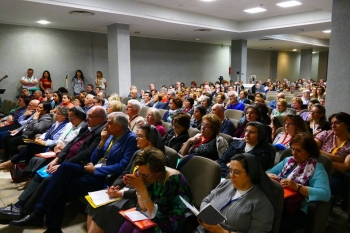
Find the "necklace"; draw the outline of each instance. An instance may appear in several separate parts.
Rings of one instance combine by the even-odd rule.
[[[153,193],[155,197],[159,197],[160,192],[162,188],[165,178],[166,174],[166,173],[165,169],[163,175],[161,182],[159,184],[156,180],[153,184]]]

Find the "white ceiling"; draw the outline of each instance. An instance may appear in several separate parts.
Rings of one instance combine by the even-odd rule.
[[[107,33],[107,25],[118,23],[130,24],[130,35],[197,42],[195,38],[200,38],[199,42],[229,45],[231,40],[240,39],[248,39],[248,48],[289,51],[293,48],[312,48],[318,51],[328,50],[329,38],[330,34],[323,34],[322,30],[331,29],[331,16],[332,0],[299,0],[303,5],[290,8],[280,8],[275,5],[280,0],[218,0],[214,2],[202,2],[198,0],[0,0],[0,23],[34,26],[41,26],[35,22],[42,19],[52,22],[44,27],[89,31]],[[247,14],[242,10],[262,5],[268,11],[256,14]],[[68,13],[73,10],[86,10],[96,14],[93,16],[75,16]],[[211,32],[195,32],[194,30],[201,28],[211,29]],[[275,38],[271,41],[261,41],[262,38]],[[137,30],[141,34],[134,34]]]

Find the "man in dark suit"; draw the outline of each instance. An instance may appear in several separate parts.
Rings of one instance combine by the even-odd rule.
[[[61,225],[64,215],[64,211],[67,200],[73,197],[79,197],[87,195],[88,192],[99,190],[104,188],[104,180],[107,174],[113,174],[120,175],[126,168],[132,156],[137,149],[136,142],[136,135],[128,129],[128,117],[125,113],[116,112],[109,115],[106,125],[101,134],[101,140],[91,156],[89,162],[86,166],[66,162],[61,165],[53,175],[50,183],[36,206],[35,210],[30,214],[19,220],[10,222],[10,226],[21,227],[33,226],[35,227],[42,226],[44,222],[44,217],[46,214],[46,219],[45,223],[48,228],[46,232],[61,232]]]
[[[105,111],[102,107],[94,107],[88,111],[87,124],[83,125],[78,134],[71,142],[66,145],[58,155],[48,166],[48,170],[50,173],[54,173],[63,161],[80,164],[84,161],[88,162],[91,155],[101,140],[101,131],[103,130],[107,115]],[[19,197],[19,201],[16,203],[0,209],[0,219],[1,221],[21,219],[23,210],[26,213],[33,211],[36,204],[42,195],[50,181],[51,177],[43,179],[37,173],[22,194]]]

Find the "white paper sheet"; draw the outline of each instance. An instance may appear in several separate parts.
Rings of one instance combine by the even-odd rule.
[[[132,211],[130,212],[125,212],[125,215],[129,217],[131,220],[135,222],[135,221],[139,221],[144,220],[149,218],[140,212],[138,211]]]

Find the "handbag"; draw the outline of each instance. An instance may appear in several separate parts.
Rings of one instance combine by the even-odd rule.
[[[26,164],[25,162],[21,162],[19,163],[14,165],[12,169],[10,171],[11,176],[14,183],[18,183],[26,181],[28,178],[27,174],[24,172],[25,166],[26,168]]]
[[[304,196],[301,194],[295,191],[285,188],[284,189],[284,201],[283,210],[288,213],[292,213],[301,207],[301,203],[304,199]]]

